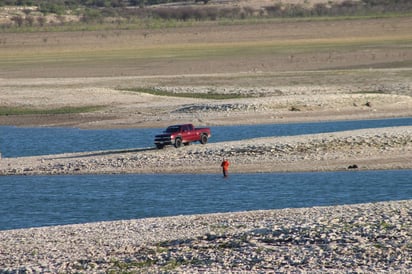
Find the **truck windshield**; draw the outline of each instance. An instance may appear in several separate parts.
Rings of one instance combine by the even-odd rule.
[[[171,126],[167,128],[166,131],[167,132],[169,133],[178,132],[180,127],[178,126]]]

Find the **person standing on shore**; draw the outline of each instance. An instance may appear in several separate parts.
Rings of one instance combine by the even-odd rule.
[[[228,177],[228,173],[229,167],[230,164],[228,160],[224,158],[221,164],[222,169],[223,171],[223,175],[225,178]]]

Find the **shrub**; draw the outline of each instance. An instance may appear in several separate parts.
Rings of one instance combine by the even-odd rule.
[[[60,15],[65,13],[65,7],[63,4],[55,3],[50,3],[47,2],[39,4],[39,11],[45,14],[52,13]]]
[[[101,19],[102,18],[100,10],[94,9],[86,9],[82,16],[81,17],[81,21],[86,23],[95,22]]]
[[[316,3],[312,9],[312,15],[317,16],[324,16],[328,15],[328,7],[323,3]]]
[[[47,19],[43,16],[39,16],[38,18],[37,16],[37,21],[40,26],[44,26],[47,21]]]
[[[25,20],[28,26],[33,26],[35,19],[33,16],[27,16],[26,15]]]
[[[132,23],[142,19],[158,19],[183,21],[194,20],[200,21],[205,20],[217,20],[222,18],[233,19],[244,19],[256,16],[265,17],[297,17],[320,16],[343,16],[394,13],[405,13],[412,12],[412,0],[343,0],[342,2],[330,1],[327,3],[317,3],[312,7],[305,6],[300,4],[289,4],[278,1],[271,5],[259,10],[249,7],[213,7],[202,5],[198,5],[192,6],[193,2],[188,2],[188,6],[184,4],[171,7],[155,7],[143,8],[144,6],[157,4],[179,2],[177,0],[67,0],[0,0],[0,6],[8,5],[23,6],[38,6],[40,11],[45,15],[51,13],[59,15],[65,15],[69,9],[71,14],[75,14],[79,16],[81,22],[86,23],[94,22],[97,23],[102,23],[106,17],[117,18],[111,22],[116,23],[127,21]],[[23,9],[24,17],[19,14],[15,14],[11,19],[11,22],[6,22],[1,25],[2,28],[17,26],[20,27],[25,24],[29,26],[35,25],[37,19],[38,26],[43,26],[49,23],[42,17],[33,18],[29,9]],[[58,17],[59,23],[62,25],[67,23],[63,17]],[[195,2],[203,2],[206,4],[209,0],[195,0]]]
[[[16,15],[11,18],[11,19],[16,25],[20,27],[22,26],[24,22],[24,18],[23,17],[19,15]]]

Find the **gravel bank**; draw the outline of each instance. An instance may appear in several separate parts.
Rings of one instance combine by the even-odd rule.
[[[47,272],[76,273],[123,272],[148,272],[157,273],[162,271],[179,272],[226,272],[230,271],[265,272],[364,272],[374,273],[378,272],[405,273],[412,271],[412,263],[410,255],[412,251],[412,200],[338,206],[259,211],[170,217],[108,222],[3,231],[0,231],[0,273],[20,273]]]
[[[229,142],[215,143],[210,143],[204,146],[198,144],[176,149],[172,146],[162,150],[152,148],[140,149],[132,149],[121,151],[100,151],[94,152],[15,158],[5,158],[0,161],[0,175],[70,174],[129,173],[220,173],[220,163],[223,157],[229,158],[231,165],[230,172],[272,172],[295,171],[321,171],[344,170],[351,166],[355,166],[359,169],[412,169],[412,126],[372,129],[294,136],[260,138]]]

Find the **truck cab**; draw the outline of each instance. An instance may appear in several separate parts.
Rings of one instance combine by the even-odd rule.
[[[208,139],[211,135],[210,128],[196,128],[191,124],[182,124],[180,125],[174,125],[170,126],[161,134],[155,136],[155,142],[156,147],[160,149],[167,145],[173,145],[177,148],[182,145],[187,145],[193,142],[199,141],[200,143],[205,144],[207,143]]]

